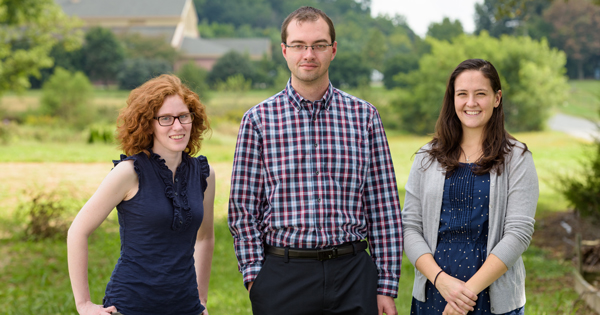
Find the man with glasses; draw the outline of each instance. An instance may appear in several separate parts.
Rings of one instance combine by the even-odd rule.
[[[291,72],[291,78],[283,91],[250,109],[243,117],[238,136],[233,167],[228,219],[240,270],[249,293],[254,314],[397,314],[393,298],[397,296],[402,250],[401,211],[392,161],[380,117],[374,106],[335,88],[330,83],[328,73],[329,65],[336,55],[337,45],[333,23],[323,11],[309,7],[301,7],[286,18],[282,26],[282,51]]]

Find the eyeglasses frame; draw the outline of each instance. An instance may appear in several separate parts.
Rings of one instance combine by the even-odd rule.
[[[158,116],[152,118],[156,120],[160,126],[172,126],[174,123],[176,118],[178,120],[180,124],[190,124],[193,122],[194,118],[194,113],[192,112],[188,112],[190,113],[174,116],[170,115]],[[167,125],[162,125],[159,119],[163,117],[170,117],[174,118],[171,124]],[[189,114],[191,118],[191,121],[187,123],[185,123],[181,122],[180,117],[188,114]]]

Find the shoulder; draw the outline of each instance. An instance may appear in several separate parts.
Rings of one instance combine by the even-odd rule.
[[[285,96],[285,89],[276,94],[253,106],[244,113],[244,119],[251,119],[255,117],[265,110],[268,110],[283,103]]]
[[[358,108],[364,109],[374,113],[378,112],[374,105],[362,99],[341,90],[334,87],[332,90],[332,96],[336,102],[341,103],[345,105],[358,106]]]
[[[525,144],[517,140],[510,139],[509,142],[512,147],[508,155],[508,159],[509,163],[511,162],[529,158],[532,158],[532,154],[529,150]]]

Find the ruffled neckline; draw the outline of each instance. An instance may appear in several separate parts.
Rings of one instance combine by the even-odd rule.
[[[173,208],[173,221],[171,227],[172,230],[177,231],[184,230],[191,224],[192,218],[192,213],[188,202],[187,185],[187,171],[188,173],[189,156],[186,152],[182,152],[182,159],[181,164],[177,167],[175,179],[179,181],[180,189],[177,193],[174,187],[173,174],[166,164],[165,160],[151,150],[150,150],[150,161],[158,167],[158,172],[165,186],[165,196],[171,200]]]

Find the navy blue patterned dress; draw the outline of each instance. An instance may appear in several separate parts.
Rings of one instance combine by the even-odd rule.
[[[461,163],[461,167],[445,180],[442,206],[438,236],[438,244],[434,254],[434,258],[438,265],[449,275],[466,282],[470,279],[483,264],[487,256],[489,209],[490,177],[489,173],[484,175],[475,175],[470,168],[475,164],[467,164]],[[426,302],[420,302],[413,297],[411,310],[411,314],[426,315],[442,314],[447,304],[443,297],[430,281],[426,282]],[[491,314],[489,292],[487,288],[479,293],[474,310],[467,314]],[[504,315],[524,315],[524,308],[522,307]]]
[[[197,233],[202,221],[204,212],[203,203],[209,169],[207,159],[203,156],[193,158],[183,152],[182,161],[175,174],[175,178],[160,156],[151,152],[151,156],[141,153],[127,157],[123,154],[120,160],[113,161],[115,165],[126,160],[132,160],[139,180],[139,190],[134,197],[117,205],[121,242],[121,255],[115,267],[107,286],[104,301],[104,307],[114,305],[123,315],[150,315],[167,314],[198,315],[205,309],[200,303],[193,256]]]

